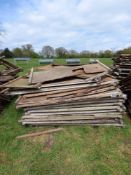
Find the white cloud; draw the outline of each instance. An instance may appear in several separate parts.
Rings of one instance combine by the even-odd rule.
[[[4,43],[3,48],[8,46],[12,48],[21,45],[21,44],[32,43],[36,48],[41,49],[43,45],[48,44],[54,47],[64,46],[70,49],[85,50],[85,49],[92,50],[98,50],[110,48],[116,48],[123,47],[131,43],[131,38],[128,37],[131,35],[131,14],[130,10],[131,0],[98,0],[39,0],[41,1],[35,0],[22,0],[17,2],[19,2],[13,18],[13,20],[9,19],[5,21],[2,21],[7,34],[5,38],[3,38]]]

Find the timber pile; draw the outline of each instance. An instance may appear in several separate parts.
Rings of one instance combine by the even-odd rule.
[[[116,74],[116,76],[120,81],[121,88],[123,92],[127,94],[127,99],[126,104],[129,112],[131,115],[131,54],[121,54],[120,56],[114,59],[114,64],[113,71],[115,76]]]
[[[101,125],[108,125],[123,126],[123,122],[122,117],[125,110],[124,104],[125,100],[125,96],[118,87],[118,81],[114,77],[109,74],[110,69],[101,63],[100,62],[95,64],[89,64],[81,66],[60,66],[50,65],[36,68],[31,70],[30,74],[24,77],[17,78],[17,79],[11,82],[6,84],[5,87],[10,89],[9,94],[14,95],[21,95],[16,102],[16,108],[24,108],[24,114],[20,121],[24,125],[70,125],[87,124],[96,126]]]
[[[11,80],[12,80],[17,77],[17,73],[21,71],[21,68],[20,68],[9,62],[4,59],[3,58],[2,56],[0,59],[0,85],[5,83]]]
[[[121,80],[122,79],[126,78],[130,73],[131,71],[131,54],[121,54],[119,57],[115,58],[114,59],[113,73],[117,76],[117,78]]]
[[[124,79],[120,82],[122,91],[126,94],[127,94],[128,99],[126,103],[127,103],[127,107],[130,114],[131,114],[131,73],[129,76]]]
[[[17,73],[20,72],[21,69],[18,67],[7,61],[2,58],[4,57],[1,57],[0,60],[0,112],[2,111],[4,107],[10,100],[10,96],[6,94],[8,93],[7,92],[8,88],[3,88],[3,85],[8,82],[16,78],[17,77]]]

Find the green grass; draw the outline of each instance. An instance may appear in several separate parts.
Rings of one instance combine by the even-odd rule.
[[[95,128],[88,126],[64,126],[65,130],[60,132],[53,135],[53,143],[52,147],[49,152],[44,151],[44,143],[48,138],[48,136],[42,136],[35,139],[28,139],[20,141],[16,140],[16,136],[34,131],[45,130],[53,127],[28,127],[22,126],[18,122],[22,114],[22,110],[15,110],[15,98],[6,108],[1,115],[0,120],[0,175],[69,175],[130,175],[131,169],[130,162],[131,164],[131,129],[130,120],[126,117],[124,118],[125,126],[124,128],[110,127],[99,127]],[[27,65],[23,63],[19,63],[20,66],[24,68],[24,75],[32,66],[38,66],[38,63],[36,59],[34,59]],[[108,65],[111,65],[111,60],[107,60],[102,59],[102,61]],[[62,63],[62,59],[58,59],[56,63]],[[82,59],[83,64],[89,61],[85,59]]]
[[[26,71],[28,71],[33,67],[41,66],[39,63],[38,59],[33,59],[29,61],[27,65],[25,61],[17,61],[17,64],[15,64],[23,68],[23,72],[20,74],[24,74],[28,72]],[[99,58],[99,62],[100,61],[109,66],[111,65],[113,61],[112,60],[111,58]],[[56,64],[63,65],[61,64],[66,64],[66,59],[58,58],[59,59],[55,59],[54,62]],[[80,62],[81,64],[85,64],[89,63],[89,58],[81,58]],[[9,59],[9,61],[13,63],[14,62],[13,59]]]

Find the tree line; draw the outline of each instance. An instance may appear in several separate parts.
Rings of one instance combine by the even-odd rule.
[[[44,46],[40,52],[36,52],[31,44],[27,44],[20,47],[15,48],[11,50],[8,48],[6,48],[0,51],[0,56],[5,56],[6,58],[21,57],[39,58],[51,58],[55,57],[60,58],[111,58],[118,55],[119,54],[131,54],[131,47],[125,48],[121,50],[114,51],[110,50],[107,50],[96,52],[85,50],[79,52],[75,50],[68,50],[63,47],[61,47],[54,49],[53,47],[49,46]]]

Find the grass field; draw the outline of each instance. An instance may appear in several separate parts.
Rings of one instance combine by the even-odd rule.
[[[88,126],[65,126],[64,128],[65,130],[55,134],[51,136],[53,144],[49,150],[46,149],[46,144],[48,139],[48,135],[19,141],[16,140],[16,136],[34,131],[45,130],[52,127],[27,127],[21,126],[18,122],[22,114],[22,110],[16,111],[15,106],[15,98],[6,108],[0,117],[0,175],[130,175],[131,169],[131,124],[130,120],[126,117],[124,118],[125,126],[124,128],[110,127],[99,127],[95,128]],[[38,60],[34,59],[27,64],[23,63],[18,63],[19,66],[23,67],[24,72],[20,74],[25,74],[30,68],[34,66],[38,66]],[[100,60],[107,65],[112,65],[112,60],[104,58]],[[64,63],[61,58],[55,62],[60,64]],[[82,59],[81,62],[86,63],[89,61],[86,59]]]

